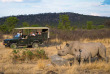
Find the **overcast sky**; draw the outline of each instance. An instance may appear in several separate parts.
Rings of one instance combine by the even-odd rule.
[[[50,13],[58,12],[56,13],[61,12],[72,12],[82,14],[88,15],[101,16],[106,16],[110,17],[110,0],[0,0],[0,17],[14,15],[33,14],[43,13],[47,13],[52,12]]]

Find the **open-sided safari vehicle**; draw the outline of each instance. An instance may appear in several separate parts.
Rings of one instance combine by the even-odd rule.
[[[21,28],[15,28],[14,31],[14,35],[13,39],[5,39],[3,43],[5,46],[6,47],[17,48],[19,46],[28,46],[26,47],[31,46],[33,46],[31,47],[36,48],[40,45],[38,44],[42,44],[43,42],[48,40],[49,38],[49,28],[47,27],[23,27]]]

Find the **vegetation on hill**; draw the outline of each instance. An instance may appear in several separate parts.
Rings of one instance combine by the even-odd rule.
[[[37,14],[24,15],[12,16],[8,16],[11,17],[17,17],[15,18],[19,19],[18,24],[18,26],[21,26],[23,22],[26,22],[30,24],[28,25],[33,25],[37,24],[41,26],[49,25],[50,26],[58,26],[59,22],[59,18],[60,20],[59,16],[62,15],[68,15],[69,17],[71,27],[72,26],[76,26],[80,27],[86,25],[87,20],[88,21],[92,21],[94,25],[104,25],[104,22],[108,20],[110,20],[110,18],[108,17],[102,17],[96,16],[84,15],[75,13],[71,13],[67,12],[69,13],[51,13]],[[5,20],[9,17],[4,17],[0,18],[0,25],[4,24]]]
[[[4,33],[8,33],[12,32],[13,28],[14,29],[18,22],[18,19],[15,17],[10,17],[6,19],[4,23],[0,26],[0,30]]]

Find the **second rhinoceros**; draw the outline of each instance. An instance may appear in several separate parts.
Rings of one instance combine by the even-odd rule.
[[[58,50],[58,55],[60,56],[64,56],[68,54],[74,55],[76,60],[76,58],[81,58],[82,61],[86,59],[89,59],[90,62],[91,58],[97,56],[102,58],[106,60],[107,62],[106,51],[106,47],[101,43],[96,42],[98,43],[91,42],[87,43],[82,43],[78,41],[71,41],[70,43],[66,43],[66,44],[63,49]]]

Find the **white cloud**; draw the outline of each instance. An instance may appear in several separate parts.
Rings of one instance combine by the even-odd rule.
[[[3,2],[22,2],[24,0],[0,0]]]
[[[101,16],[97,13],[92,13],[89,15],[96,16]]]
[[[101,5],[102,0],[91,0],[93,1],[89,0],[0,0],[0,1],[5,2],[11,2],[9,3],[5,3],[7,4],[1,3],[0,4],[0,16],[14,15],[27,14],[33,14],[42,13],[46,13],[51,12],[51,13],[55,12],[59,13],[57,12],[72,12],[76,13],[89,15],[100,16],[110,16],[110,5]],[[23,2],[21,3],[15,3],[17,2]]]

